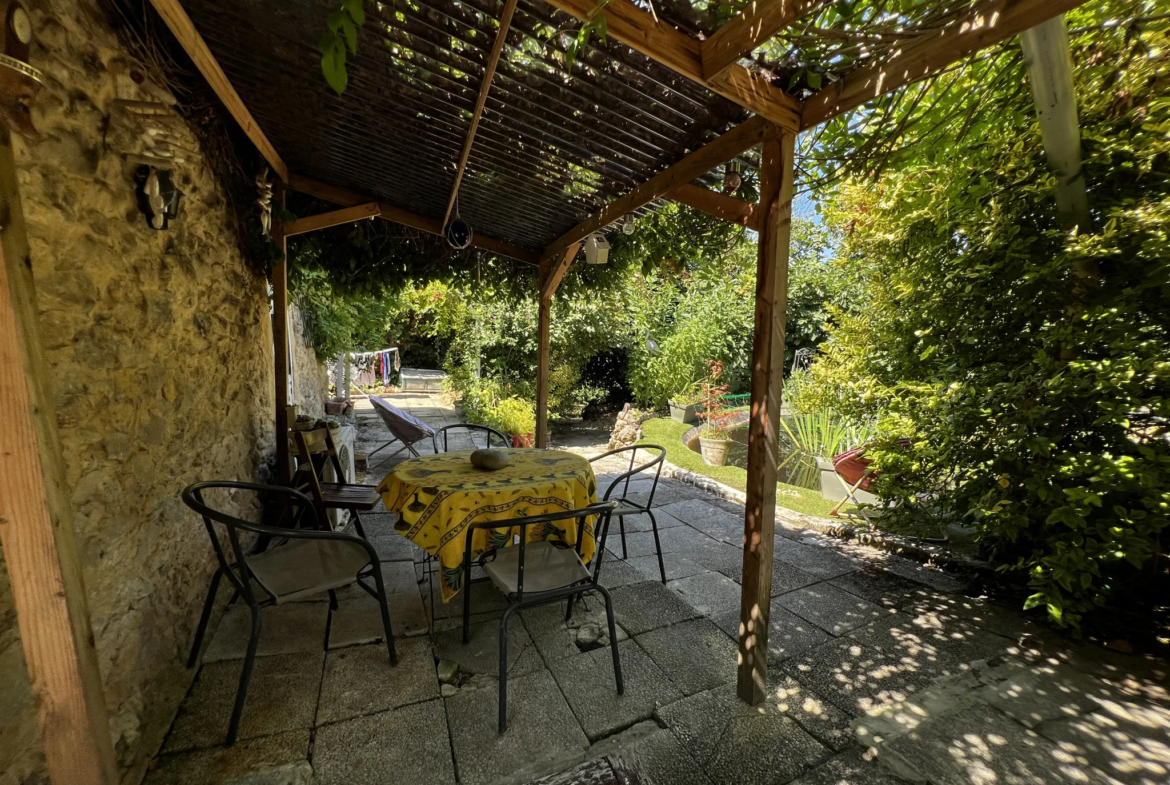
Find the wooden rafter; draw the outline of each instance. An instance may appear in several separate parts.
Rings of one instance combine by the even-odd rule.
[[[722,26],[709,38],[701,42],[700,48],[703,72],[706,79],[712,79],[795,21],[805,16],[827,1],[825,0],[756,0],[740,13]]]
[[[371,219],[381,215],[381,207],[376,201],[298,219],[285,225],[283,231],[284,237],[289,237],[357,221]]]
[[[367,197],[294,174],[289,175],[289,187],[293,190],[344,206],[360,205],[373,201]],[[377,202],[380,218],[411,227],[430,234],[442,235],[443,225],[440,221],[411,213],[383,202]],[[540,254],[478,233],[473,233],[471,244],[476,247],[532,265],[539,264]]]
[[[601,11],[606,18],[607,34],[654,60],[784,128],[796,130],[799,120],[800,102],[773,86],[765,78],[756,76],[740,66],[734,65],[723,70],[718,79],[708,80],[705,75],[699,41],[658,20],[628,0],[610,0]],[[596,0],[546,0],[553,6],[583,21],[596,7]]]
[[[779,135],[784,130],[760,116],[756,116],[729,131],[703,147],[689,154],[675,164],[613,201],[550,244],[541,256],[545,259],[551,258],[572,244],[582,240],[590,234],[601,229],[625,215],[693,180],[755,145]]]
[[[555,293],[581,247],[579,242],[569,247],[557,262],[549,266],[548,272],[543,278],[540,294],[541,299],[550,299]]]
[[[757,224],[756,205],[698,186],[687,183],[666,194],[666,198],[676,201],[716,217],[754,230],[758,228]]]
[[[501,17],[499,30],[488,58],[468,133],[463,148],[452,189],[443,220],[443,227],[447,224],[456,201],[463,176],[466,169],[475,135],[483,112],[494,75],[509,29],[518,0],[506,0]]]
[[[904,48],[882,61],[846,74],[843,79],[809,97],[804,103],[801,129],[812,128],[898,88],[926,78],[976,51],[988,47],[1083,4],[1086,0],[989,0],[955,23],[912,39]]]
[[[289,174],[287,167],[252,116],[200,34],[178,0],[151,0],[152,4],[217,95],[248,137],[258,149],[280,179],[287,182]]]

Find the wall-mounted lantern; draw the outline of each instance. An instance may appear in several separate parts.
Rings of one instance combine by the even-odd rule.
[[[142,165],[136,170],[135,175],[139,208],[147,218],[152,228],[159,230],[168,228],[169,222],[178,216],[181,198],[183,194],[174,183],[174,171]]]

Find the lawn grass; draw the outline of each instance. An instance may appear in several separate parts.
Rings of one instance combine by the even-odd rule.
[[[643,432],[643,443],[660,445],[666,449],[666,460],[678,467],[706,476],[743,492],[746,487],[746,470],[732,466],[717,467],[705,464],[699,454],[687,448],[682,442],[682,435],[693,426],[678,423],[668,418],[659,418],[646,421],[642,424]],[[802,513],[826,518],[835,503],[824,499],[820,492],[777,482],[777,505]]]

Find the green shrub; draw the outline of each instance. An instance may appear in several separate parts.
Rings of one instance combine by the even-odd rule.
[[[487,424],[510,436],[521,436],[531,434],[535,431],[536,424],[535,411],[531,403],[516,397],[510,397],[502,400],[491,410]]]

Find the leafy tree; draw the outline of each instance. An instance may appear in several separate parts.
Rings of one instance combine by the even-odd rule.
[[[843,229],[840,253],[866,277],[869,300],[863,312],[839,317],[824,355],[812,370],[825,404],[882,416],[883,443],[874,452],[889,525],[916,527],[928,511],[976,525],[984,551],[1002,571],[1025,578],[1032,590],[1027,606],[1043,606],[1058,623],[1078,626],[1086,613],[1111,601],[1139,597],[1165,547],[1170,516],[1170,442],[1167,437],[1170,384],[1170,101],[1166,100],[1167,21],[1163,18],[1109,24],[1138,5],[1102,2],[1070,15],[1087,179],[1095,226],[1071,236],[1058,227],[1053,186],[1018,53],[1002,48],[972,68],[953,72],[924,89],[946,95],[931,123],[920,117],[918,138],[935,142],[885,159],[880,178],[856,176],[839,187],[826,220]],[[1006,71],[1004,86],[989,96],[981,82],[991,68]]]

